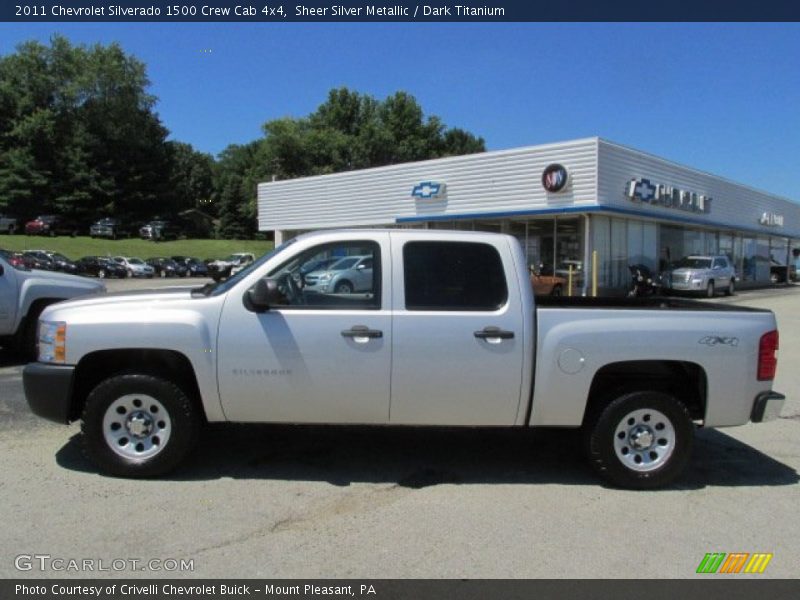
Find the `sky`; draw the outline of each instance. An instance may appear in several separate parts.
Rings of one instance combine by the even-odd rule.
[[[22,41],[35,39],[46,43],[55,32],[78,44],[118,42],[147,65],[152,94],[158,97],[157,112],[174,139],[192,144],[198,150],[216,155],[231,143],[246,143],[261,136],[263,122],[285,116],[304,117],[325,101],[329,89],[343,86],[382,99],[401,89],[415,96],[426,114],[440,116],[447,126],[463,128],[485,139],[488,151],[598,136],[800,202],[800,24],[706,24],[398,23],[394,24],[220,23],[0,23],[0,54],[9,54]]]

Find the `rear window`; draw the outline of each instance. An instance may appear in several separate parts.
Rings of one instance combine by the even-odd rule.
[[[500,255],[493,246],[481,243],[459,242],[407,242],[403,248],[404,262],[405,304],[407,310],[482,311],[495,311],[506,303],[508,296],[505,274]]]

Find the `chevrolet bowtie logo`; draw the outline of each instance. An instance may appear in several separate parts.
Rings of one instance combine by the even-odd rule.
[[[424,199],[436,198],[444,195],[446,187],[446,184],[429,181],[427,182],[423,182],[415,186],[412,191],[412,197],[416,197]]]

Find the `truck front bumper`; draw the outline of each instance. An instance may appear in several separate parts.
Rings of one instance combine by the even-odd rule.
[[[33,413],[43,418],[63,424],[69,423],[71,414],[71,400],[75,367],[71,366],[54,365],[39,363],[30,363],[23,368],[23,383],[26,399]]]
[[[785,400],[785,395],[772,391],[759,393],[754,402],[750,420],[755,423],[767,422],[778,418]]]

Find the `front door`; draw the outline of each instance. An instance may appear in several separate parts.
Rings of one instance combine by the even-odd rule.
[[[230,290],[220,321],[218,344],[218,373],[221,402],[227,419],[233,421],[356,423],[383,423],[388,422],[392,332],[390,311],[386,308],[390,277],[388,263],[381,269],[381,259],[389,261],[388,233],[366,233],[362,240],[320,245],[307,244],[265,275],[277,282],[284,296],[282,304],[262,313],[250,312],[241,301],[244,291]],[[320,284],[305,290],[304,278],[320,261],[348,255],[372,257],[376,266],[371,284],[345,294]]]

